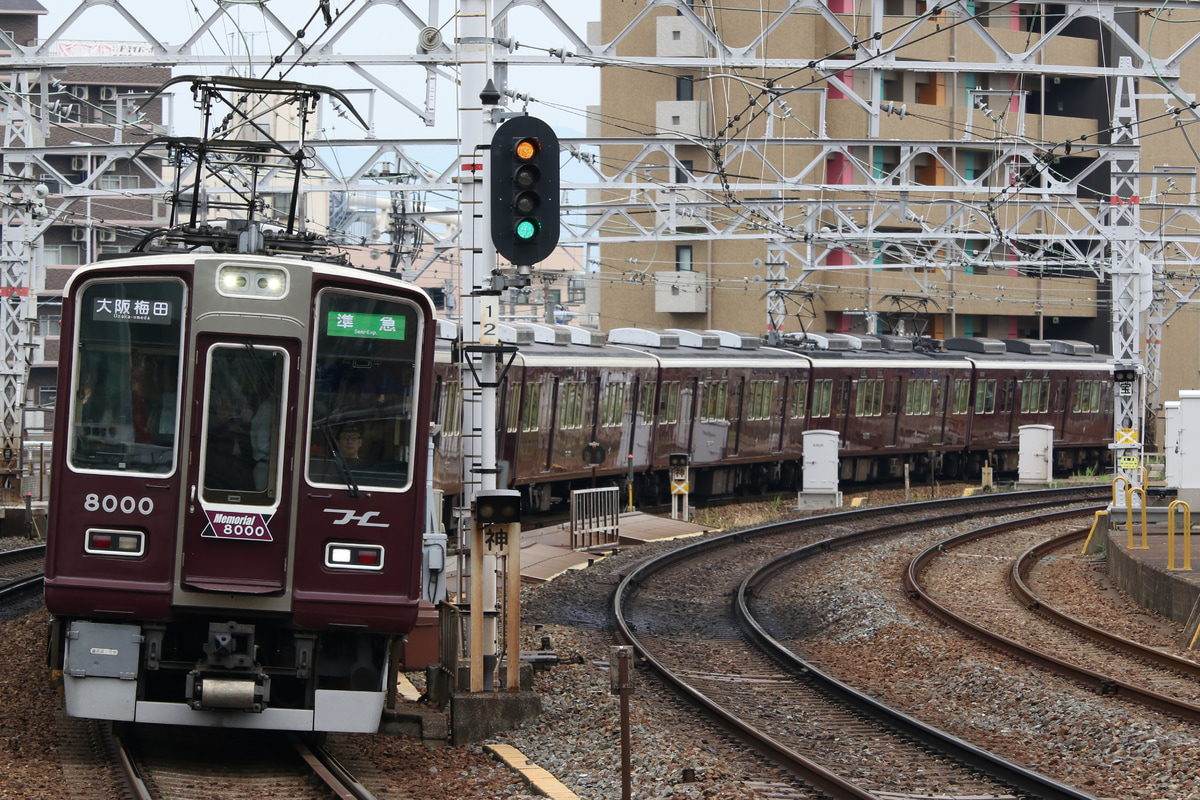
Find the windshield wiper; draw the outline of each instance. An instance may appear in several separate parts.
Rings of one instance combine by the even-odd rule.
[[[359,488],[353,476],[352,471],[347,464],[337,444],[336,439],[331,433],[329,424],[327,420],[321,423],[320,427],[342,479],[347,485],[348,493],[351,498],[359,498]]]

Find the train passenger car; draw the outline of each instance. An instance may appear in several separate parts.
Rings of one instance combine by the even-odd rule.
[[[507,445],[501,450],[508,468],[510,485],[523,491],[531,508],[547,510],[555,494],[563,500],[572,488],[587,488],[598,478],[626,474],[630,454],[644,465],[650,431],[641,412],[645,412],[644,393],[652,391],[657,379],[657,363],[651,358],[617,348],[567,342],[552,344],[536,341],[519,349],[504,388],[501,411],[508,411],[500,426]]]
[[[73,716],[155,723],[313,731],[375,731],[382,711],[390,646],[414,627],[418,608],[427,465],[429,391],[433,357],[432,305],[423,291],[389,276],[289,258],[199,252],[126,258],[80,268],[65,289],[52,490],[56,503],[47,538],[45,595],[51,622],[51,666],[62,671],[67,712]]]
[[[1091,346],[1080,343],[980,339],[947,341],[947,346],[967,353],[975,368],[972,408],[972,452],[968,474],[977,475],[979,467],[989,462],[1000,471],[1017,470],[1020,428],[1025,425],[1048,425],[1054,428],[1054,468],[1063,471],[1101,466],[1108,457],[1108,445],[1113,439],[1112,401],[1111,397],[1112,373],[1107,357],[1095,354]]]
[[[667,498],[670,457],[674,454],[689,454],[693,491],[701,495],[724,495],[768,487],[797,486],[801,450],[785,451],[789,428],[796,426],[793,414],[806,408],[809,362],[796,354],[776,348],[760,347],[757,339],[727,332],[620,328],[609,332],[611,346],[652,355],[659,364],[658,400],[653,409],[652,460],[635,464],[636,493],[647,502],[662,502]]]
[[[853,350],[810,350],[805,353],[812,361],[814,400],[808,427],[838,431],[841,445],[840,476],[843,480],[864,481],[902,476],[905,463],[915,468],[915,476],[955,469],[961,453],[969,444],[969,412],[967,401],[972,374],[970,362],[960,358],[942,358],[910,351]]]

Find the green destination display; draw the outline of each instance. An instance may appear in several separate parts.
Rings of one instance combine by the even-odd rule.
[[[332,311],[328,313],[327,335],[360,338],[371,338],[401,340],[406,339],[406,318],[401,315],[387,315],[364,313]]]

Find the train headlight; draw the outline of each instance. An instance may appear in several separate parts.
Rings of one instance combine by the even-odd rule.
[[[330,542],[325,546],[325,567],[332,569],[379,571],[383,568],[384,556],[384,550],[383,546]]]
[[[252,297],[270,299],[280,299],[288,293],[288,272],[279,268],[266,268],[238,265],[224,265],[217,272],[217,290],[222,296],[237,297]]]

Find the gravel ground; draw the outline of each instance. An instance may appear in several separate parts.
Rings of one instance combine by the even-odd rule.
[[[1048,690],[1037,672],[974,648],[958,636],[944,631],[930,643],[928,623],[899,596],[898,553],[884,551],[866,558],[871,569],[847,565],[844,580],[814,599],[825,608],[806,643],[824,663],[900,707],[919,710],[963,736],[1017,757],[1030,757],[1025,742],[1038,741],[1034,766],[1099,796],[1161,798],[1200,796],[1200,781],[1188,776],[1200,753],[1194,727],[1126,706],[1113,707],[1075,689]],[[619,705],[609,691],[607,662],[612,644],[606,607],[624,567],[674,545],[661,543],[629,550],[523,592],[524,648],[538,649],[546,636],[564,664],[536,675],[544,711],[539,719],[488,741],[514,745],[585,800],[620,797]],[[761,778],[762,764],[741,754],[709,726],[698,723],[673,699],[652,688],[640,669],[632,704],[633,796],[646,800],[672,797],[735,800],[771,797],[772,786],[750,783]],[[48,684],[44,662],[46,611],[36,608],[0,625],[8,656],[0,661],[0,768],[9,779],[0,784],[0,798],[82,800],[66,786],[58,754],[55,693]],[[401,738],[355,737],[401,788],[380,798],[531,798],[536,796],[480,747],[429,747]],[[787,504],[765,503],[752,508],[712,511],[700,522],[731,528],[785,516]],[[1079,580],[1079,591],[1118,595],[1091,561],[1082,561],[1074,571],[1064,563],[1056,580]],[[872,505],[903,501],[903,492],[872,493]],[[939,496],[958,496],[962,487],[945,487]],[[1124,612],[1125,617],[1145,622],[1145,612]],[[880,583],[863,582],[868,573],[880,575]]]

